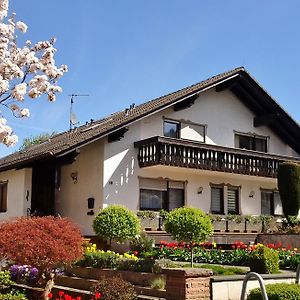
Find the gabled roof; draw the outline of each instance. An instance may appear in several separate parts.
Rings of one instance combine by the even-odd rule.
[[[216,87],[221,89],[226,88],[230,89],[252,110],[259,116],[273,114],[280,115],[280,124],[272,128],[295,150],[300,154],[300,127],[263,89],[241,66],[230,71],[225,72],[198,83],[166,95],[136,106],[129,110],[125,110],[112,114],[105,118],[56,135],[47,141],[40,144],[29,147],[22,151],[19,151],[0,159],[0,170],[4,170],[24,167],[37,160],[53,157],[61,156],[85,144],[89,143],[130,124],[131,123],[157,111],[183,101],[192,96],[209,88]]]

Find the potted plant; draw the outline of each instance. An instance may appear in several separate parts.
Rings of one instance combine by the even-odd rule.
[[[246,227],[246,231],[250,233],[258,233],[262,232],[262,221],[260,217],[260,216],[251,215],[247,215],[246,217],[245,215]]]
[[[226,228],[226,221],[225,216],[214,214],[209,214],[210,219],[212,223],[214,232],[225,232]]]
[[[244,232],[245,228],[244,218],[240,215],[232,214],[228,214],[226,217],[226,219],[229,233],[230,232]]]
[[[155,211],[152,211],[146,210],[144,211],[138,211],[137,214],[138,218],[139,218],[141,223],[141,227],[146,230],[157,230],[159,227],[159,212]]]

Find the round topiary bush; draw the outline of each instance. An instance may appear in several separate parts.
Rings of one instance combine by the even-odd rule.
[[[270,284],[266,285],[266,289],[267,295],[269,300],[300,300],[300,285],[296,284],[280,283],[276,283],[278,284]],[[263,300],[260,288],[256,288],[252,290],[251,290],[247,298],[247,300]]]
[[[278,186],[283,208],[283,213],[284,211],[285,216],[297,216],[299,212],[300,204],[300,164],[288,162],[286,162],[279,165],[277,177],[278,179]]]
[[[185,242],[190,244],[191,254],[191,264],[193,267],[193,243],[201,242],[206,241],[208,237],[213,233],[213,227],[211,221],[209,217],[206,213],[201,210],[197,208],[182,207],[173,210],[168,214],[165,220],[164,225],[167,232],[171,234],[172,238],[180,242]]]
[[[115,241],[120,243],[133,238],[140,233],[140,221],[136,215],[131,211],[123,206],[117,205],[112,205],[100,211],[93,221],[93,228],[95,233],[99,236],[107,240],[111,245],[111,241]]]

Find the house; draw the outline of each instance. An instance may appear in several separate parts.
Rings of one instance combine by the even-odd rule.
[[[287,161],[300,162],[300,127],[256,81],[244,68],[237,68],[167,95],[113,114],[105,118],[56,135],[45,142],[7,156],[0,160],[0,219],[33,214],[57,214],[70,217],[81,226],[84,235],[93,235],[92,224],[94,214],[100,209],[111,204],[122,204],[134,211],[143,210],[158,210],[162,208],[169,210],[184,205],[198,207],[207,212],[219,214],[232,214],[255,215],[266,214],[279,215],[283,212],[277,188],[276,172],[280,162]]]

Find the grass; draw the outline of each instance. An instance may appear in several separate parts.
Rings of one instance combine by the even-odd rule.
[[[217,265],[207,264],[195,264],[194,267],[197,268],[202,268],[209,269],[213,271],[213,275],[218,276],[222,276],[241,275],[245,275],[248,271],[244,269],[236,267],[227,266],[225,267]],[[190,264],[188,263],[178,263],[177,266],[180,267],[190,267]]]

